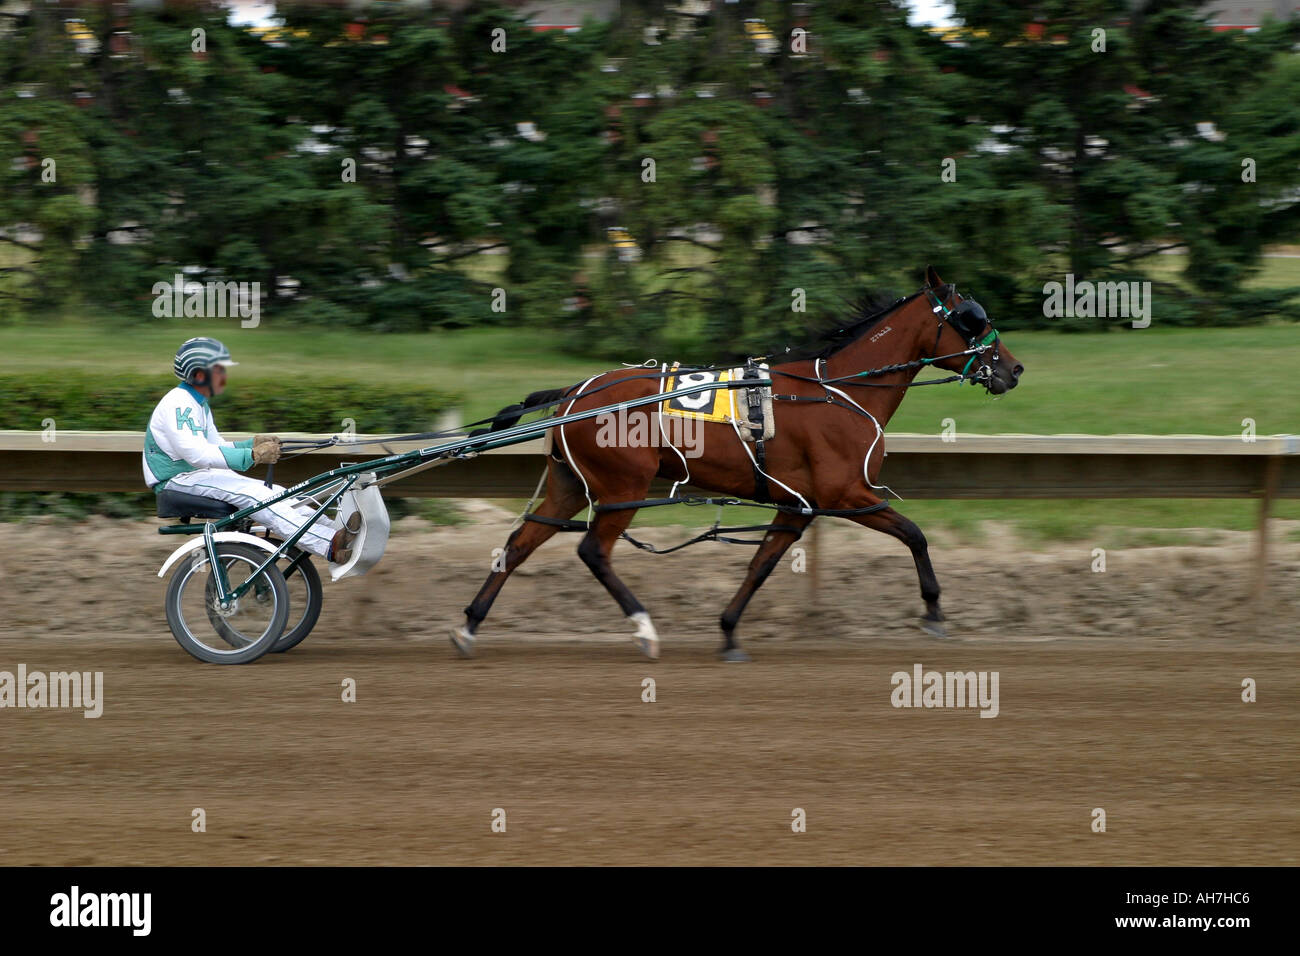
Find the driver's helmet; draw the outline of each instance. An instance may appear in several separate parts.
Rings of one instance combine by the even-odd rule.
[[[237,365],[231,358],[230,352],[222,342],[208,337],[196,337],[184,342],[177,351],[173,366],[175,375],[184,382],[190,382],[195,372],[209,369],[217,364],[226,367]]]

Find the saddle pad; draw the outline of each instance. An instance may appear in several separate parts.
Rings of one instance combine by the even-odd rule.
[[[725,423],[732,421],[732,397],[730,389],[712,389],[673,398],[661,403],[662,414],[675,417]],[[710,370],[688,371],[668,376],[665,380],[664,391],[672,391],[687,387],[734,380],[740,370]]]
[[[661,403],[662,414],[667,416],[739,425],[739,431],[744,441],[752,441],[759,437],[765,440],[773,438],[775,422],[772,414],[771,391],[770,387],[759,389],[736,388],[730,389],[713,389],[671,399]],[[744,368],[734,368],[727,370],[707,370],[685,371],[666,377],[664,391],[672,391],[680,388],[717,382],[731,382],[743,380]],[[760,396],[762,415],[762,435],[756,435],[749,414],[750,395],[755,392]],[[766,365],[760,365],[759,369],[766,370]]]

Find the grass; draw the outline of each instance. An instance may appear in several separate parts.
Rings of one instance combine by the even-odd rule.
[[[916,390],[909,395],[891,424],[894,431],[938,433],[942,418],[953,417],[959,433],[1241,434],[1243,418],[1254,418],[1259,435],[1300,431],[1300,378],[1291,370],[1300,355],[1300,324],[1227,329],[1163,329],[1153,324],[1149,329],[1070,335],[1048,332],[1008,332],[1003,342],[1027,368],[1018,390],[998,400],[975,388],[952,386]]]
[[[1027,368],[1020,389],[998,400],[975,388],[952,385],[912,390],[890,425],[891,431],[938,433],[944,418],[956,419],[958,433],[1173,433],[1240,434],[1242,418],[1254,418],[1259,435],[1300,432],[1300,324],[1222,329],[1163,329],[1154,324],[1150,329],[1064,335],[1045,331],[1007,333],[1005,344]],[[0,351],[7,367],[64,371],[116,369],[158,374],[162,385],[170,378],[170,359],[180,341],[194,335],[215,335],[226,341],[242,365],[231,372],[231,388],[255,388],[257,380],[283,376],[314,379],[325,389],[333,378],[434,384],[463,393],[467,420],[489,415],[535,389],[576,383],[611,364],[561,352],[546,330],[493,328],[382,335],[360,331],[277,328],[269,319],[256,329],[240,329],[236,321],[160,320],[145,325],[112,327],[81,321],[0,326]]]
[[[929,533],[938,529],[971,546],[989,541],[992,531],[1000,526],[1031,548],[1063,543],[1111,549],[1173,545],[1212,545],[1218,543],[1224,531],[1254,531],[1258,521],[1258,503],[1251,500],[1120,499],[1009,500],[1005,501],[920,500],[899,502],[895,507]],[[719,518],[715,507],[670,506],[641,510],[634,519],[633,529],[680,527],[703,531]],[[774,512],[761,508],[735,507],[725,509],[720,523],[725,526],[771,523]],[[1277,501],[1272,515],[1285,520],[1300,521],[1300,500]],[[511,515],[519,515],[526,503],[525,498],[494,501]],[[678,535],[653,534],[656,544],[675,544],[689,535]],[[1286,540],[1300,540],[1300,529],[1286,532]]]
[[[939,527],[956,534],[963,541],[976,545],[987,539],[990,526],[1004,526],[1030,545],[1066,542],[1102,548],[1147,547],[1169,544],[1212,544],[1217,542],[1217,531],[1252,531],[1258,524],[1258,502],[1246,499],[1072,499],[1066,500],[986,501],[927,501],[903,502],[897,508],[924,528]],[[1272,515],[1287,520],[1300,520],[1300,500],[1277,501]]]
[[[1261,259],[1259,271],[1243,284],[1249,289],[1287,288],[1300,287],[1300,256],[1295,256],[1293,249],[1291,255],[1269,255]],[[1184,286],[1188,285],[1183,275],[1186,260],[1183,254],[1161,254],[1144,258],[1136,264],[1153,279]]]
[[[8,368],[63,371],[116,369],[159,375],[160,385],[169,381],[171,358],[180,342],[192,336],[211,335],[225,342],[241,365],[230,372],[230,388],[256,388],[257,380],[284,377],[316,380],[324,390],[335,379],[435,385],[465,395],[467,418],[488,416],[535,388],[579,382],[600,367],[589,360],[567,356],[555,349],[553,335],[543,330],[483,329],[408,334],[287,327],[277,329],[270,320],[255,329],[240,329],[237,320],[159,320],[138,326],[107,326],[76,320],[51,323],[16,324],[0,327],[0,351]]]
[[[1300,324],[1216,329],[1161,328],[1157,322],[1147,329],[1098,333],[1012,332],[1004,341],[1027,368],[1020,389],[997,400],[978,389],[952,385],[912,390],[889,426],[892,432],[938,433],[945,418],[954,418],[959,433],[1241,434],[1243,418],[1254,418],[1259,435],[1300,432]],[[258,380],[283,376],[312,378],[325,390],[333,379],[354,379],[431,384],[463,393],[465,420],[487,416],[535,389],[579,382],[610,364],[561,352],[546,330],[493,328],[383,335],[359,331],[280,328],[270,319],[256,329],[240,329],[236,321],[168,320],[125,326],[71,320],[0,326],[0,351],[7,367],[76,373],[80,369],[119,369],[158,374],[160,387],[170,381],[170,360],[179,341],[204,333],[224,339],[242,364],[231,372],[232,388],[256,388]],[[899,508],[925,528],[945,528],[973,541],[981,539],[990,523],[1009,523],[1030,541],[1106,542],[1170,539],[1179,528],[1242,530],[1255,526],[1256,504],[1249,501],[1143,499],[1130,501],[908,501]],[[638,526],[686,525],[701,528],[714,522],[714,509],[674,507],[642,512]],[[734,508],[723,517],[728,525],[769,520],[770,511]],[[1281,502],[1278,516],[1300,519],[1300,503]],[[1300,270],[1300,260],[1270,259],[1286,268]],[[440,521],[453,520],[449,512],[434,509]]]

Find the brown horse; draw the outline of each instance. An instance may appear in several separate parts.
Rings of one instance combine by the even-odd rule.
[[[878,477],[885,453],[883,431],[919,370],[928,365],[952,371],[998,395],[1015,387],[1024,368],[997,338],[980,307],[943,283],[933,268],[928,268],[924,289],[838,331],[820,355],[771,366],[775,435],[765,443],[761,472],[751,448],[731,423],[703,422],[699,457],[688,458],[670,441],[610,443],[600,438],[599,418],[553,428],[545,498],[534,513],[544,521],[528,520],[509,537],[503,555],[466,611],[466,623],[452,631],[452,642],[463,656],[472,656],[476,631],[508,577],[536,549],[585,506],[597,502],[577,553],[635,626],[635,643],[650,658],[658,657],[659,639],[647,611],[611,568],[611,549],[632,521],[637,508],[609,506],[645,500],[655,476],[726,494],[787,506],[766,531],[740,588],[721,615],[724,660],[748,660],[736,641],[735,627],[749,600],[819,511],[858,510],[849,520],[900,539],[912,552],[926,609],[920,626],[937,637],[945,636],[939,586],[929,558],[926,539],[916,524],[884,504]],[[663,382],[654,372],[631,375],[624,369],[600,374],[580,385],[531,394],[521,408],[558,403],[556,414],[579,412],[657,393]],[[667,438],[656,404],[650,428]],[[517,422],[518,415],[493,425],[494,429]]]

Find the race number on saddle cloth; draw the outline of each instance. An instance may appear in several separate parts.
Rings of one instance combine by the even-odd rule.
[[[770,440],[774,436],[775,422],[771,408],[771,387],[715,389],[669,399],[660,404],[662,415],[736,425],[742,439],[749,442]],[[677,372],[664,378],[663,391],[667,392],[691,386],[719,382],[739,382],[747,378],[760,378],[767,368],[765,364],[752,363],[749,367],[726,369],[679,370],[675,362],[671,368],[665,366],[663,372]]]
[[[258,436],[236,443],[223,439],[214,422],[207,394],[224,387],[224,368],[235,365],[228,350],[216,339],[198,338],[183,343],[175,359],[174,370],[181,383],[167,393],[153,410],[145,437],[142,467],[146,484],[157,494],[165,488],[226,502],[241,509],[283,493],[285,489],[238,473],[258,464],[274,462],[279,455],[279,440],[271,436]],[[305,518],[286,500],[254,513],[253,518],[284,539],[295,533]],[[297,543],[306,550],[329,559],[332,542],[341,529],[323,515]]]

